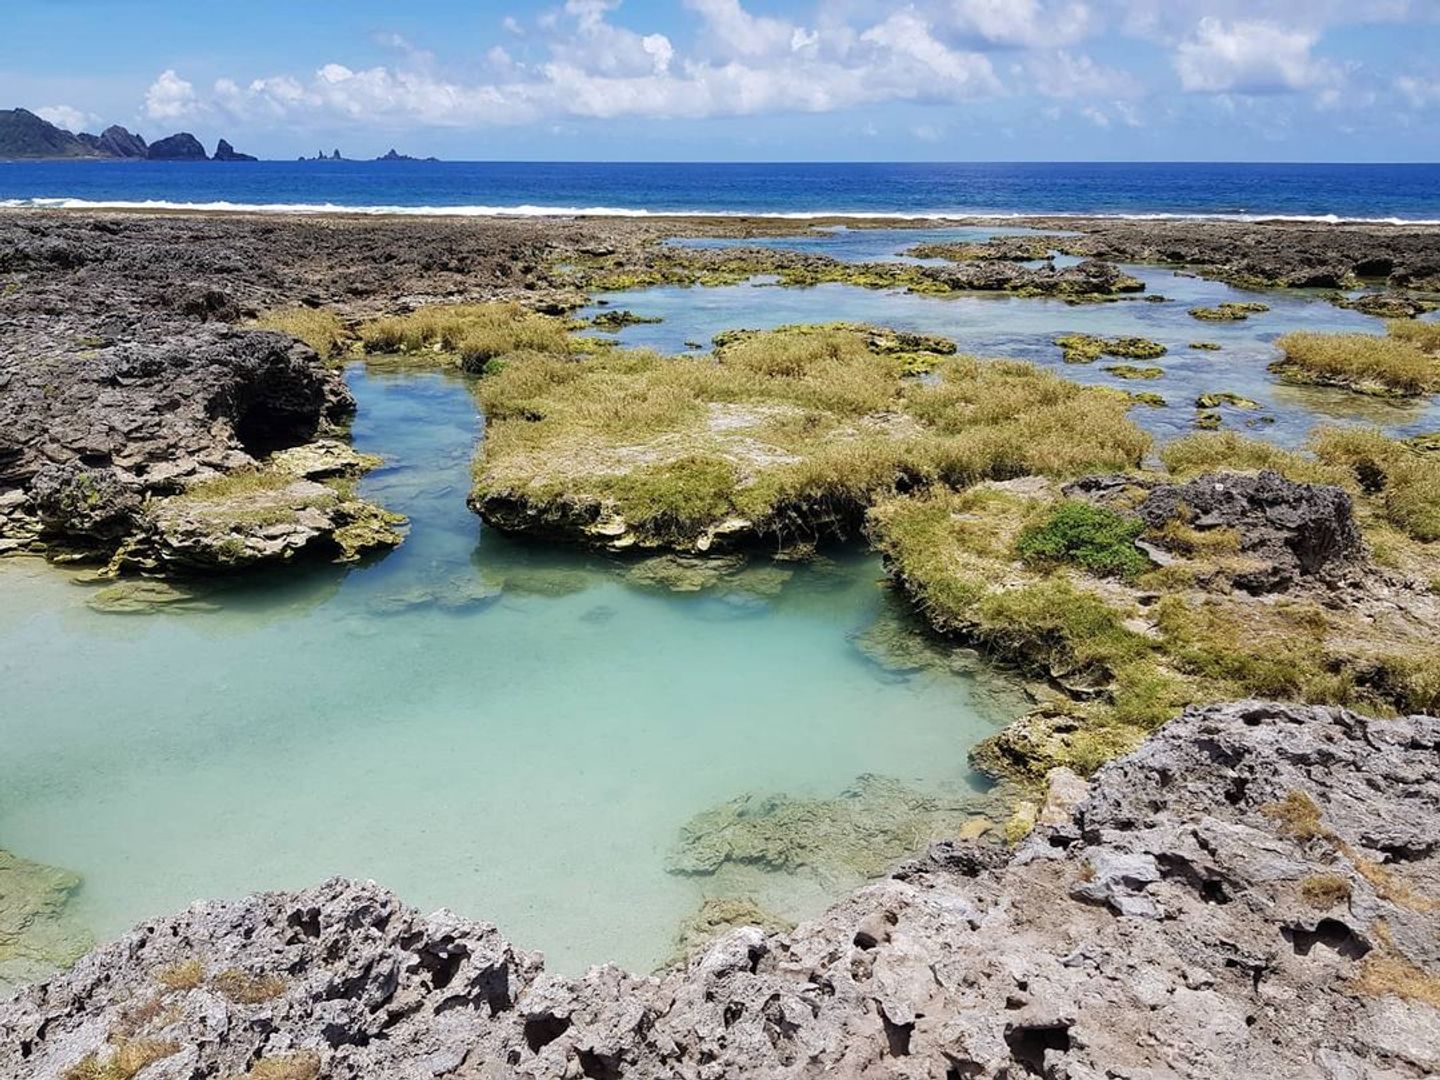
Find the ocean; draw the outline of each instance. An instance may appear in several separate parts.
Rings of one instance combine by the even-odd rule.
[[[1440,223],[1440,164],[1024,163],[784,163],[305,162],[215,163],[107,162],[0,162],[0,205],[132,206],[490,215],[561,213],[645,214],[726,213],[795,216],[1077,215],[1273,217],[1382,220]]]

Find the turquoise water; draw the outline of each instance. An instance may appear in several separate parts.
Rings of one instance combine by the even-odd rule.
[[[422,908],[445,906],[489,921],[566,972],[609,959],[643,970],[671,953],[677,921],[694,912],[706,892],[743,892],[794,918],[817,912],[841,884],[805,875],[751,873],[721,880],[675,877],[662,868],[679,826],[698,811],[747,791],[832,796],[867,771],[905,778],[936,790],[971,791],[964,752],[1003,718],[983,711],[966,676],[934,671],[901,675],[870,660],[852,638],[892,610],[877,559],[857,554],[795,573],[777,595],[657,593],[628,583],[621,564],[565,550],[521,547],[485,530],[463,505],[478,419],[465,385],[450,376],[351,370],[360,409],[353,436],[360,449],[386,454],[390,463],[363,482],[364,492],[412,518],[410,539],[394,554],[363,569],[318,568],[248,582],[205,597],[214,610],[116,616],[87,608],[91,589],[34,560],[0,562],[0,677],[5,688],[0,733],[0,847],[84,874],[77,911],[103,938],[200,898],[307,885],[334,873],[378,880]]]
[[[935,296],[834,284],[808,288],[789,288],[757,282],[718,288],[658,287],[606,294],[606,304],[665,321],[626,327],[617,337],[625,344],[681,353],[690,342],[707,345],[714,333],[736,327],[767,328],[797,322],[856,321],[948,335],[970,354],[1028,359],[1054,368],[1077,382],[1162,394],[1168,407],[1135,409],[1131,416],[1163,439],[1194,431],[1197,395],[1231,391],[1258,402],[1262,410],[1221,409],[1225,426],[1297,446],[1318,421],[1376,424],[1400,434],[1440,429],[1440,406],[1435,399],[1405,402],[1375,399],[1337,389],[1286,386],[1265,369],[1279,354],[1274,339],[1291,330],[1383,332],[1383,321],[1329,304],[1318,293],[1294,290],[1253,292],[1150,266],[1126,266],[1127,271],[1145,282],[1148,294],[1167,297],[1165,304],[1132,300],[1070,306],[1059,300],[976,294]],[[828,231],[803,238],[804,249],[849,261],[888,258],[921,240],[975,239],[976,229],[912,232],[901,229],[866,234],[860,230]],[[1054,338],[1065,333],[1147,337],[1168,346],[1168,354],[1153,362],[1107,358],[1090,365],[1064,364]],[[1188,315],[1189,308],[1257,299],[1273,310],[1233,323],[1202,322]],[[1165,374],[1156,380],[1121,380],[1103,369],[1117,363],[1159,366]],[[1221,351],[1191,350],[1190,342],[1220,343]],[[797,247],[779,237],[768,246]],[[592,306],[579,314],[590,315],[604,309]]]

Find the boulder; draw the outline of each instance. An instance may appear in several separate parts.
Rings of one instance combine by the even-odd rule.
[[[1351,497],[1339,487],[1293,482],[1267,469],[1256,474],[1211,473],[1182,484],[1165,484],[1153,488],[1137,510],[1151,528],[1158,529],[1170,521],[1181,520],[1196,530],[1231,529],[1239,536],[1239,551],[1256,565],[1235,575],[1236,585],[1255,593],[1282,591],[1305,579],[1325,579],[1365,561],[1366,548],[1354,519]]]

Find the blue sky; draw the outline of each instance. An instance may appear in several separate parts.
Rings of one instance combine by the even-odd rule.
[[[1440,0],[615,0],[559,0],[551,4],[443,0],[189,3],[160,0],[7,0],[0,54],[0,104],[26,106],[73,130],[120,123],[150,138],[189,129],[210,145],[222,134],[246,151],[276,158],[338,147],[357,158],[389,149],[460,159],[733,160],[1434,160],[1440,147]]]

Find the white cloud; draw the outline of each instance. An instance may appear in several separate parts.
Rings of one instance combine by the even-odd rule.
[[[1268,21],[1238,21],[1229,23],[1207,16],[1199,21],[1193,36],[1178,45],[1172,61],[1185,91],[1254,94],[1278,93],[1320,87],[1338,80],[1340,74],[1334,66],[1311,56],[1311,50],[1318,39],[1316,32],[1290,29]]]
[[[1126,73],[1101,66],[1087,55],[1058,50],[1031,55],[1025,68],[1030,86],[1039,93],[1047,97],[1062,99],[1089,97],[1129,97],[1139,95],[1143,89],[1135,78]]]
[[[73,133],[77,133],[96,123],[94,115],[66,105],[50,105],[37,108],[33,111],[43,119],[57,126]]]
[[[194,114],[199,108],[199,103],[192,84],[178,76],[172,68],[161,73],[145,93],[145,112],[151,119],[180,119]]]
[[[521,65],[502,49],[488,54],[488,82],[441,75],[432,65],[354,69],[336,62],[323,66],[306,82],[284,74],[250,81],[222,80],[215,85],[215,104],[236,118],[255,117],[444,125],[511,124],[574,118],[735,116],[774,112],[822,112],[887,101],[961,102],[1001,92],[1001,85],[985,55],[951,47],[935,37],[927,21],[911,10],[899,12],[857,34],[808,29],[750,15],[734,0],[691,0],[713,32],[711,45],[729,52],[729,59],[681,57],[667,35],[641,34],[608,20],[616,0],[569,0],[547,27],[549,57],[535,66]],[[189,85],[166,71],[150,95],[163,108],[195,107]]]
[[[1045,47],[1069,44],[1082,40],[1097,24],[1095,13],[1089,5],[1078,0],[951,0],[946,6],[947,24],[958,33],[992,47]]]
[[[723,55],[735,57],[758,57],[791,50],[798,34],[804,34],[803,30],[783,20],[752,15],[744,9],[739,0],[685,0],[686,6],[700,14],[704,22],[708,41],[718,47]]]
[[[1087,106],[1081,109],[1081,116],[1100,128],[1108,128],[1111,122],[1109,117],[1105,112],[1098,108],[1093,106]]]
[[[1440,78],[1430,78],[1408,75],[1397,77],[1394,81],[1395,89],[1416,109],[1433,106],[1440,106]]]

